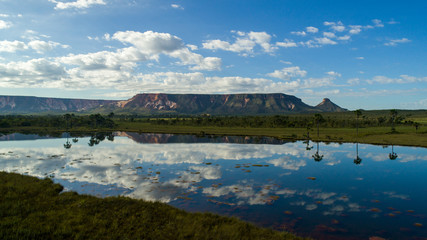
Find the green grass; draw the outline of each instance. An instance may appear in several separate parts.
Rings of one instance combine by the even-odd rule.
[[[60,193],[64,188],[58,184],[54,184],[50,179],[43,179],[11,173],[0,172],[0,239],[137,239],[301,239],[285,232],[280,232],[258,227],[234,218],[224,217],[208,213],[189,213],[159,202],[149,202],[122,197],[109,197],[103,199],[85,195],[79,195],[73,192]]]

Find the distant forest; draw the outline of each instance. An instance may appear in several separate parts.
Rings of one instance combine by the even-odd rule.
[[[195,116],[162,115],[149,117],[145,116],[131,115],[116,115],[113,113],[106,115],[97,114],[85,115],[76,115],[72,114],[58,115],[35,116],[27,115],[6,115],[0,116],[0,129],[14,128],[19,127],[51,127],[65,129],[70,129],[82,127],[95,129],[102,128],[114,129],[121,122],[137,122],[158,125],[204,126],[225,127],[277,128],[310,128],[318,126],[322,127],[341,128],[368,127],[393,126],[402,125],[413,126],[417,128],[423,124],[413,120],[415,115],[420,115],[427,116],[427,111],[422,112],[418,111],[413,112],[409,111],[400,112],[396,110],[382,111],[364,111],[358,110],[352,112],[338,113],[287,115],[257,116],[211,116],[207,114]]]

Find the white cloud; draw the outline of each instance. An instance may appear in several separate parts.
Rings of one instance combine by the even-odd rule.
[[[297,43],[296,43],[293,41],[288,39],[284,39],[284,41],[282,42],[276,42],[276,45],[279,47],[289,48],[290,47],[296,47],[298,46]]]
[[[306,36],[307,35],[305,31],[294,31],[292,32],[291,33],[291,34],[299,36]]]
[[[364,60],[364,57],[357,57],[354,59],[360,60]]]
[[[71,8],[82,9],[88,8],[92,6],[93,5],[106,5],[105,1],[103,0],[79,0],[72,2],[63,2],[55,0],[47,0],[49,1],[56,4],[55,9],[57,9],[62,10]]]
[[[203,48],[213,50],[221,49],[222,50],[240,53],[249,54],[253,53],[254,49],[257,45],[261,47],[264,51],[268,53],[272,52],[278,48],[270,43],[271,39],[271,35],[265,32],[251,32],[253,31],[247,33],[239,31],[231,31],[237,35],[235,42],[231,43],[217,39],[215,40],[209,40],[203,43]]]
[[[401,43],[407,43],[412,41],[406,38],[402,38],[400,39],[393,39],[386,43],[383,44],[386,46],[396,46]]]
[[[352,34],[359,34],[362,30],[363,26],[359,25],[350,25],[350,27],[349,25],[350,29],[349,33]]]
[[[2,20],[0,20],[0,29],[6,29],[11,27],[12,25],[12,23]]]
[[[181,5],[175,4],[171,4],[171,7],[177,9],[184,10],[184,9]]]
[[[160,33],[149,31],[143,33],[141,32],[127,31],[125,32],[116,32],[111,38],[108,34],[108,39],[117,40],[125,44],[131,44],[132,46],[120,49],[114,52],[104,51],[93,53],[66,56],[59,59],[63,63],[71,65],[76,65],[85,70],[93,70],[106,69],[120,71],[120,70],[131,71],[140,62],[151,60],[158,61],[161,54],[181,60],[176,64],[183,65],[190,65],[190,69],[195,70],[219,70],[221,66],[221,58],[209,57],[205,58],[198,54],[191,52],[184,44],[180,38],[167,33]]]
[[[350,36],[348,35],[343,35],[345,36],[341,36],[337,38],[339,40],[346,41],[350,39]]]
[[[341,74],[333,71],[329,71],[328,73],[327,71],[327,75],[334,77],[341,77]]]
[[[37,40],[33,40],[28,43],[28,46],[33,49],[38,53],[42,53],[53,50],[55,48],[59,46],[60,46],[63,48],[67,48],[70,46],[66,45],[62,45],[59,43],[51,41],[46,42],[46,41]]]
[[[384,25],[381,20],[377,19],[373,19],[372,22],[373,22],[375,27],[384,27]]]
[[[190,44],[185,45],[188,47],[193,51],[198,50],[198,46]]]
[[[280,60],[280,62],[285,64],[290,65],[293,63],[289,61],[286,61]]]
[[[8,18],[10,16],[7,14],[0,14],[0,17],[4,18]]]
[[[275,70],[274,72],[266,74],[268,75],[268,76],[281,79],[286,81],[296,77],[304,77],[307,75],[307,71],[303,70],[302,70],[297,66],[293,67],[290,67],[284,68],[280,70]]]
[[[406,75],[400,75],[399,78],[391,78],[384,76],[376,76],[369,80],[366,81],[370,84],[376,83],[385,84],[392,84],[396,83],[401,84],[415,83],[420,82],[427,82],[427,77],[417,77]]]
[[[3,40],[5,41],[0,41],[0,52],[6,52],[13,53],[19,50],[24,50],[28,48],[24,42],[19,41],[15,40],[16,41],[11,41]]]
[[[4,40],[6,41],[0,41],[0,52],[6,52],[13,53],[13,52],[26,50],[30,48],[34,50],[38,53],[43,53],[47,51],[53,50],[55,47],[60,46],[64,48],[65,48],[69,47],[66,45],[62,45],[56,42],[49,41],[49,42],[38,40],[33,40],[27,43],[27,44],[21,41],[10,41]]]
[[[318,44],[323,45],[334,45],[338,43],[328,38],[324,37],[322,38],[315,38],[315,40],[316,40]]]
[[[335,22],[329,22],[325,21],[324,24],[326,26],[328,26],[333,30],[337,32],[341,32],[345,31],[346,28],[341,21]]]
[[[65,68],[58,63],[52,62],[42,58],[40,59],[33,59],[29,61],[25,62],[12,62],[4,64],[0,64],[0,86],[7,87],[46,87],[50,88],[55,87],[59,87],[58,82],[65,74]]]
[[[306,31],[310,33],[317,33],[318,32],[318,28],[310,26],[308,27],[306,27]]]
[[[327,37],[328,38],[336,38],[336,37],[335,33],[331,32],[323,32],[323,36]]]

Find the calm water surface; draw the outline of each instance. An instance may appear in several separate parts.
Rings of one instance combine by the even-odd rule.
[[[58,138],[40,137],[36,135],[13,134],[0,137],[0,171],[14,172],[40,177],[51,177],[68,190],[100,196],[122,195],[140,199],[161,201],[185,210],[217,213],[228,216],[235,216],[261,226],[290,231],[302,236],[308,236],[318,239],[368,239],[373,236],[389,239],[427,239],[427,192],[426,188],[427,158],[427,148],[379,146],[363,144],[349,144],[301,142],[286,142],[270,138],[230,137],[203,137],[163,134],[145,134],[118,132],[113,134],[100,134],[84,137],[69,137],[65,134]]]

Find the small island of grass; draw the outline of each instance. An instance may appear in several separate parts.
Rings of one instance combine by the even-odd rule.
[[[92,196],[78,194],[74,192],[63,192],[63,187],[58,184],[54,184],[51,179],[43,179],[11,173],[0,172],[0,239],[137,239],[287,239],[302,239],[289,233],[258,227],[235,218],[225,217],[207,213],[189,213],[159,202],[150,202],[122,197],[99,198]]]

